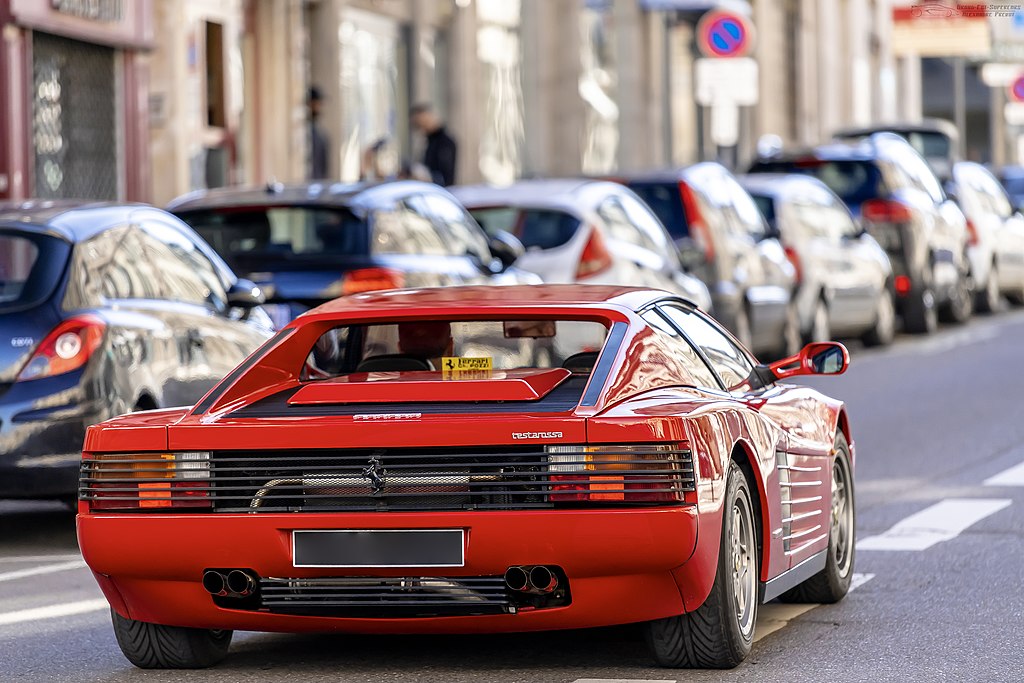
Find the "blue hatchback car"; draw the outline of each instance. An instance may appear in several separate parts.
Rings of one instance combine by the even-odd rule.
[[[239,280],[194,231],[166,212],[143,205],[91,204],[80,202],[33,202],[0,205],[0,498],[75,498],[80,457],[86,426],[129,411],[192,404],[272,334],[269,316],[259,308],[263,294],[250,282]]]

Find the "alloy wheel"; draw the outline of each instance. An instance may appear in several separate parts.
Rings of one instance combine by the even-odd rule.
[[[732,510],[731,569],[737,622],[740,632],[745,636],[751,635],[754,625],[757,578],[755,570],[756,562],[752,513],[747,498],[737,497],[733,504]]]

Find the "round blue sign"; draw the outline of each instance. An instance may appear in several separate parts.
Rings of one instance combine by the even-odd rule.
[[[743,56],[749,51],[752,31],[749,23],[742,15],[721,11],[713,11],[704,15],[697,28],[698,47],[703,54],[709,57],[723,58]]]
[[[1024,102],[1024,76],[1023,76],[1016,79],[1011,85],[1010,90],[1010,94],[1013,100],[1019,102]]]

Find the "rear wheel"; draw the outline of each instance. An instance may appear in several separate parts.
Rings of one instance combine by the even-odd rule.
[[[188,669],[205,668],[221,662],[227,654],[233,633],[229,630],[214,630],[167,626],[138,621],[121,616],[112,609],[111,616],[116,639],[123,654],[134,666],[146,669]]]
[[[975,304],[977,311],[983,313],[991,313],[997,310],[1001,296],[999,284],[997,267],[994,262],[990,268],[988,280],[984,289],[977,293]]]
[[[710,594],[703,604],[693,612],[648,623],[646,636],[656,662],[662,666],[680,668],[733,668],[749,654],[752,644],[758,604],[759,555],[756,542],[757,532],[748,482],[737,464],[733,461],[729,467],[716,576]]]
[[[965,324],[969,319],[973,310],[973,298],[967,276],[962,274],[955,287],[950,300],[941,308],[941,316],[945,321],[957,324]]]
[[[831,334],[830,319],[828,307],[824,299],[819,298],[815,305],[811,326],[806,339],[807,343],[814,342],[822,342],[831,341]]]
[[[835,442],[836,455],[833,461],[832,472],[829,542],[825,569],[781,595],[780,600],[787,602],[810,603],[836,603],[847,594],[852,579],[855,551],[855,517],[853,480],[849,456],[849,448],[843,433],[838,433]]]
[[[874,325],[861,339],[866,346],[881,346],[891,344],[895,337],[895,313],[894,296],[891,290],[887,287],[880,293],[876,306],[876,317]]]
[[[903,315],[903,326],[906,332],[916,334],[933,334],[938,327],[938,318],[935,303],[934,295],[929,287],[920,291],[910,294],[904,302]]]

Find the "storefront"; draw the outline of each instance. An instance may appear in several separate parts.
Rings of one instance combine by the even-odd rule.
[[[151,0],[10,0],[0,5],[0,21],[5,39],[0,59],[0,198],[17,199],[32,197],[55,199],[69,198],[145,200],[148,194],[148,161],[146,71],[139,52],[152,46]]]

